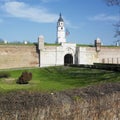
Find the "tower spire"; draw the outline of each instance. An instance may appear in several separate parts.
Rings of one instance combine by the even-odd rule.
[[[66,42],[65,35],[65,31],[64,22],[61,14],[60,12],[59,17],[57,24],[57,43],[59,43]]]
[[[63,22],[62,14],[60,13],[58,21],[59,23],[60,21]]]
[[[60,11],[60,13],[60,19],[62,16]]]

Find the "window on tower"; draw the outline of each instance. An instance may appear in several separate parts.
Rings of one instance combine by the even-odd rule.
[[[62,26],[63,24],[64,23],[59,24]]]

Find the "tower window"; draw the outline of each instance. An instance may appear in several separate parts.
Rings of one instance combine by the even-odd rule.
[[[63,25],[63,23],[62,23],[59,25]]]

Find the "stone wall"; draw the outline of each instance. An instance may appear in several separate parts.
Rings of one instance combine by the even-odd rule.
[[[64,58],[66,54],[71,54],[73,58],[73,65],[75,62],[76,46],[76,44],[72,43],[62,43],[61,45],[57,46],[44,46],[44,48],[42,49],[40,49],[40,67],[49,66],[55,66],[64,65]]]
[[[52,93],[24,92],[26,91],[8,93],[4,95],[0,94],[0,120],[120,120],[120,83],[116,83],[112,84],[108,83],[110,84],[105,84],[96,86],[92,86],[87,88],[81,89],[77,89],[66,91]]]
[[[96,51],[96,47],[78,47],[77,50],[78,60],[78,64],[86,64],[101,63],[109,63],[116,64],[120,64],[120,53],[119,55],[120,51],[120,47],[104,47],[104,46],[100,48],[100,51]]]
[[[99,61],[99,57],[97,51],[96,53],[96,48],[94,47],[79,47],[77,51],[78,53],[78,64],[89,64],[98,63]]]
[[[56,66],[57,64],[57,47],[55,46],[47,46],[42,50],[40,50],[40,67],[51,66]],[[60,58],[61,58],[61,57],[60,56]]]
[[[101,47],[101,51],[99,53],[99,59],[100,63],[111,63],[114,64],[112,63],[116,64],[120,64],[120,47]]]
[[[31,46],[29,45],[0,45],[0,69],[12,68],[27,67],[34,67],[39,66],[39,54],[38,54],[36,46],[32,45]]]
[[[64,65],[64,58],[66,54],[71,54],[73,57],[73,64],[84,64],[103,63],[109,63],[120,64],[120,47],[101,47],[101,49],[100,51],[96,51],[96,47],[76,47],[76,44],[65,43],[59,46],[44,46],[44,48],[39,50],[38,49],[36,46],[32,45],[33,46],[27,45],[0,45],[0,69],[12,68],[29,67],[36,67],[41,66],[39,67],[49,66]]]

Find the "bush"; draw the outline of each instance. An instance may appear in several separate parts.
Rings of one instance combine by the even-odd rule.
[[[6,78],[10,77],[10,74],[6,72],[0,72],[0,78]]]
[[[25,72],[27,71],[23,72],[19,78],[18,77],[17,83],[20,84],[28,84],[29,82],[32,78],[32,73],[30,72]]]

